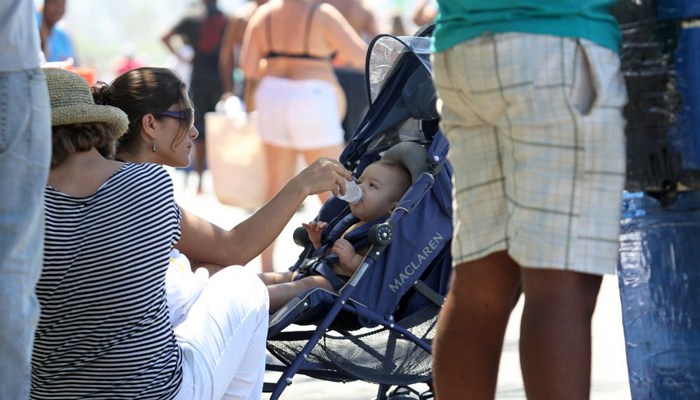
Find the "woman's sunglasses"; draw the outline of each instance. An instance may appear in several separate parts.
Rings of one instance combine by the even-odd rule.
[[[179,119],[185,121],[194,121],[194,108],[188,108],[184,110],[174,111],[165,111],[153,114],[157,115],[161,115]]]

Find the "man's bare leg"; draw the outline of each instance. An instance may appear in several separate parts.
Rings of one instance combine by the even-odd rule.
[[[527,399],[557,399],[584,400],[589,399],[591,371],[591,321],[602,279],[600,276],[560,270],[523,268],[521,272],[525,297],[520,336],[520,358]]]
[[[434,380],[437,400],[469,400],[493,399],[495,395],[498,371],[504,336],[509,317],[520,292],[520,268],[505,252],[498,252],[478,260],[458,265],[453,270],[451,286],[444,306],[439,316],[437,333],[434,343]]]

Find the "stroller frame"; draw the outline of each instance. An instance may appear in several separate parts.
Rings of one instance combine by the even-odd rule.
[[[440,154],[427,162],[427,171],[422,173],[409,190],[421,190],[416,201],[405,206],[403,200],[387,220],[372,227],[369,232],[370,248],[354,275],[337,294],[319,288],[310,290],[295,299],[293,307],[308,307],[306,300],[315,290],[329,293],[335,298],[329,310],[324,310],[324,316],[312,331],[284,331],[273,334],[274,338],[287,336],[299,340],[308,340],[301,350],[289,365],[267,364],[266,370],[283,373],[276,383],[265,383],[263,392],[272,393],[270,399],[277,400],[286,388],[293,383],[293,378],[297,373],[328,380],[347,381],[360,379],[345,372],[333,369],[322,362],[314,362],[310,356],[314,349],[330,330],[336,332],[343,336],[352,336],[349,332],[333,327],[337,317],[344,312],[364,321],[363,325],[383,329],[413,343],[428,354],[432,354],[431,339],[421,338],[409,329],[394,321],[393,315],[381,315],[375,312],[363,310],[364,306],[352,298],[355,289],[370,267],[377,262],[391,243],[393,238],[395,225],[415,208],[435,183],[436,177],[441,173],[446,162],[447,140],[438,131],[430,145],[433,154]],[[413,289],[426,298],[439,310],[445,297],[419,280],[412,284]],[[389,398],[388,393],[393,384],[379,383],[376,400],[408,398],[396,391]],[[340,157],[348,169],[354,169],[360,160],[345,152]],[[370,60],[371,50],[375,43],[389,35],[380,35],[374,39],[370,45],[367,57],[367,76],[370,76]],[[424,394],[420,394],[420,399],[433,398],[430,390]],[[416,36],[426,36],[430,34],[431,29],[424,29]],[[431,262],[444,254],[445,248],[442,248]],[[354,137],[356,137],[365,124],[364,120]],[[399,38],[390,37],[404,43],[408,49],[411,47]],[[430,377],[423,381],[417,381],[412,383],[424,382],[429,384]],[[308,248],[302,253],[302,257],[309,254]],[[369,87],[370,103],[372,105],[372,93]],[[372,107],[365,119],[370,117]],[[353,147],[353,140],[348,147]],[[400,389],[406,386],[398,385]],[[449,245],[447,251],[449,255]]]

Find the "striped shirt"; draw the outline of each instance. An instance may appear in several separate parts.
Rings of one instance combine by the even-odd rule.
[[[176,395],[182,380],[182,353],[176,342],[169,318],[165,289],[165,276],[169,261],[169,252],[180,236],[180,211],[174,200],[172,183],[168,173],[162,167],[152,164],[134,164],[126,163],[90,196],[82,198],[73,197],[48,186],[46,192],[46,227],[44,265],[37,292],[41,307],[41,317],[36,333],[32,364],[32,386],[31,399],[132,399],[171,399]]]

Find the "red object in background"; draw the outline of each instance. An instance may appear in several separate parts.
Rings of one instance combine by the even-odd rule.
[[[119,62],[116,67],[117,75],[120,75],[130,70],[146,66],[145,63],[140,60],[136,58],[125,58]]]
[[[73,66],[73,59],[70,59],[66,61],[56,62],[48,62],[42,65],[42,68],[52,68],[63,69],[71,71],[83,77],[91,87],[96,83],[96,75],[95,70],[91,68],[81,67],[77,67]]]
[[[96,83],[95,70],[90,68],[80,67],[70,67],[65,69],[72,71],[86,79],[89,85],[92,86]]]

